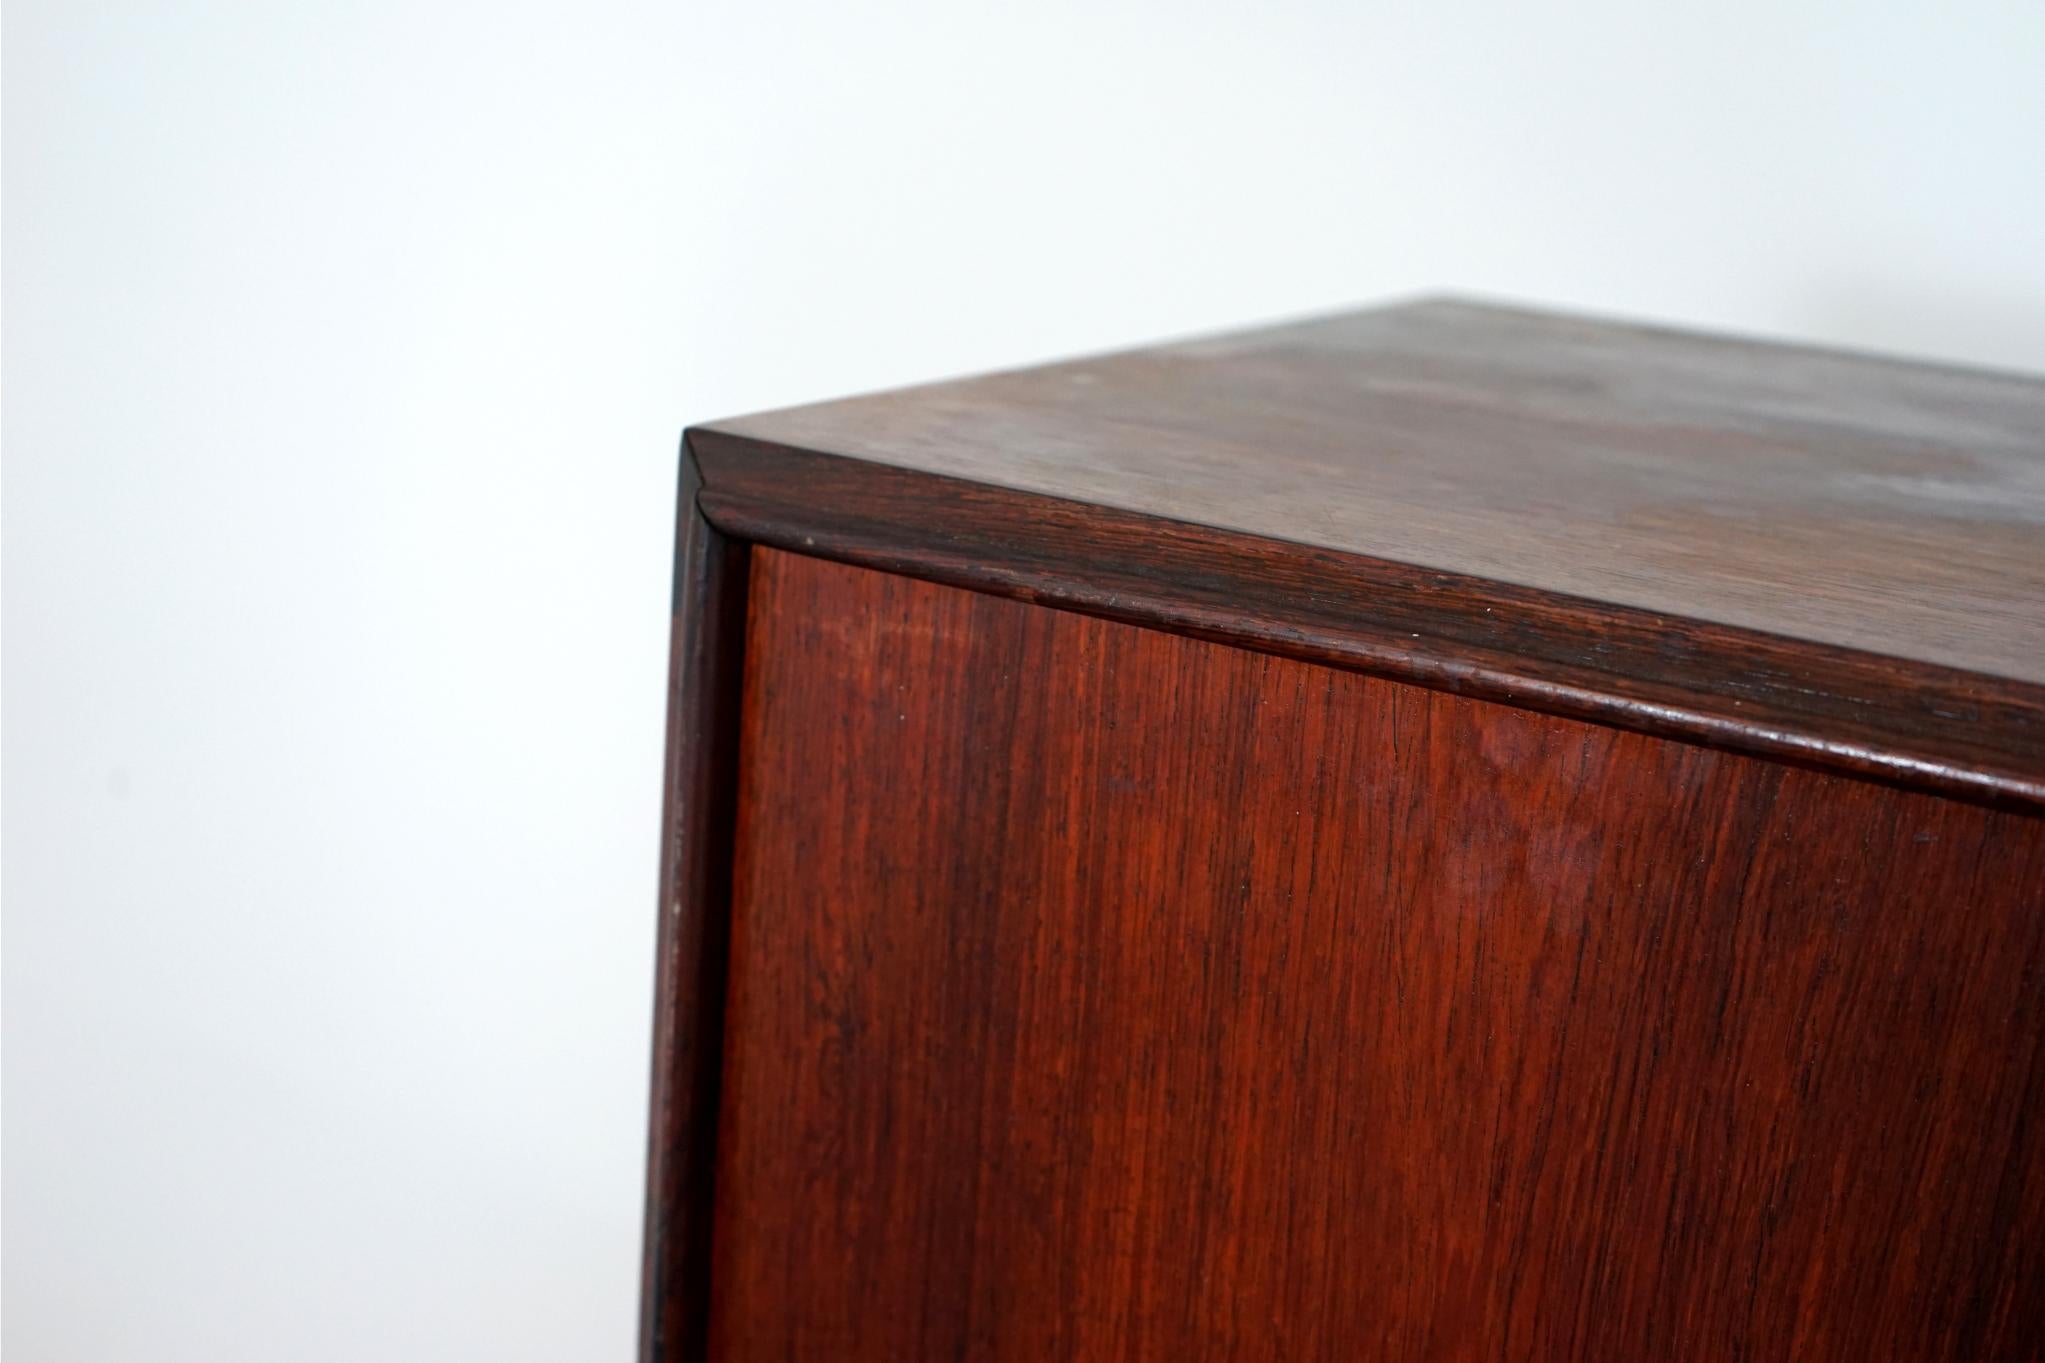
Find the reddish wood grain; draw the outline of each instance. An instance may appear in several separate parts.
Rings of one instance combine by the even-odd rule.
[[[1451,573],[1660,615],[2045,684],[2045,378],[1953,368],[1441,298],[714,422],[713,431],[776,445]]]
[[[714,1245],[710,1352],[714,1358],[1812,1360],[2032,1359],[2045,1332],[2045,821],[777,552],[755,550],[751,589]]]
[[[740,439],[712,430],[689,435],[705,466],[704,511],[714,524],[743,539],[1496,700],[1867,776],[1925,790],[2045,812],[2045,687],[1924,662],[1678,618],[1481,579]]]
[[[749,548],[714,529],[698,509],[699,471],[685,448],[681,465],[670,658],[649,1118],[649,1137],[638,1350],[641,1363],[674,1363],[701,1358],[707,1329],[709,1252],[736,791],[736,772]]]
[[[2045,813],[2045,380],[1646,327],[1541,311],[1432,299],[715,422],[688,433],[705,472],[704,513],[727,533],[759,543],[1040,601],[1545,710]]]

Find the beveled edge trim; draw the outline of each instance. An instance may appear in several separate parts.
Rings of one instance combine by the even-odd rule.
[[[760,440],[711,427],[694,427],[684,435],[704,478],[698,502],[711,525],[735,538],[1538,710],[2031,813],[2045,813],[2045,686],[1115,509]]]
[[[700,510],[701,470],[685,438],[681,457],[664,770],[646,1194],[643,1232],[638,1356],[643,1363],[691,1363],[705,1356],[709,1310],[710,1248],[735,828],[737,768],[750,546],[716,528]]]

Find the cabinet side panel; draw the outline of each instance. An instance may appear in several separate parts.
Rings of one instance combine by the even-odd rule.
[[[749,546],[720,534],[699,512],[696,462],[685,446],[681,466],[662,813],[646,1206],[643,1244],[639,1346],[640,1363],[691,1363],[702,1358],[707,1329],[712,1192],[735,808]]]
[[[1680,1359],[1919,1360],[2033,1357],[2045,1330],[2045,1162],[2036,1118],[2045,1095],[2045,822],[789,554],[758,549],[752,573],[712,1283],[711,1355],[725,1359]]]

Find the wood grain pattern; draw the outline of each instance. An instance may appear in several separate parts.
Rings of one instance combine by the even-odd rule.
[[[1539,591],[853,461],[695,432],[693,437],[711,479],[701,498],[707,515],[734,534],[763,543],[1477,696],[2014,807],[2045,810],[2045,688],[1948,668],[1631,610]]]
[[[2045,382],[1435,302],[726,422],[688,433],[705,474],[704,514],[733,536],[1556,712],[2009,806],[2045,810]]]
[[[2045,821],[763,549],[752,571],[714,1260],[713,1358],[1058,1359],[1946,1360],[2036,1358],[2045,1335]]]
[[[2045,381],[1450,301],[1430,301],[715,423],[711,429],[753,439],[1770,634],[2045,684]]]
[[[708,1273],[725,983],[749,548],[714,529],[699,511],[700,473],[685,447],[681,461],[664,778],[647,1185],[638,1358],[644,1363],[680,1363],[701,1358],[708,1321]]]

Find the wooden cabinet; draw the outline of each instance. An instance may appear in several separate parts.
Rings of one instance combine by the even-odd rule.
[[[2038,1358],[2045,1349],[2045,382],[1449,302],[1429,302],[714,424],[687,435],[673,676],[643,1344],[649,1359],[1965,1360]]]

